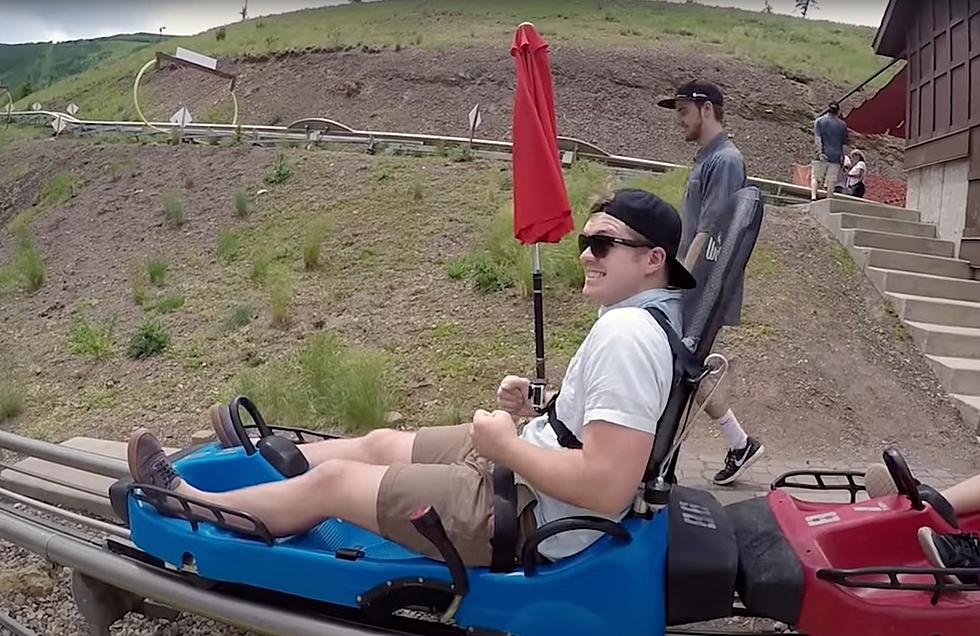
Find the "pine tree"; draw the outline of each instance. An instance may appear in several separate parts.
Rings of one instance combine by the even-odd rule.
[[[818,0],[796,0],[796,6],[797,10],[801,12],[802,17],[806,18],[807,14],[810,9],[818,9]]]

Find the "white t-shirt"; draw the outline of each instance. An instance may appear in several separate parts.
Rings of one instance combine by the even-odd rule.
[[[654,434],[668,398],[672,372],[672,358],[666,334],[643,306],[656,306],[662,309],[676,329],[680,323],[680,291],[659,289],[647,291],[603,310],[569,364],[556,403],[556,415],[580,441],[587,422],[600,420]],[[516,479],[530,488],[537,498],[535,513],[538,526],[570,516],[583,515],[599,516],[618,521],[624,517],[629,507],[613,517],[577,507],[539,492],[518,475]],[[553,560],[573,555],[587,547],[601,536],[598,532],[584,530],[563,533],[541,542],[540,553]],[[552,449],[562,449],[546,415],[530,420],[520,435],[523,439],[537,446]]]
[[[855,185],[863,180],[867,169],[866,164],[863,160],[860,160],[849,170],[846,185],[850,187]]]

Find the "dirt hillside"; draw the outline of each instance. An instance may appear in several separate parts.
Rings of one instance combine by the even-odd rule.
[[[684,143],[673,113],[655,106],[658,98],[670,94],[680,83],[699,76],[719,84],[724,92],[727,127],[746,158],[749,174],[788,181],[792,163],[808,163],[812,150],[812,121],[829,100],[841,97],[851,88],[800,74],[782,73],[769,67],[704,53],[680,53],[660,45],[634,49],[589,49],[555,45],[551,54],[559,134],[590,140],[610,152],[686,164],[691,163],[696,147]],[[359,129],[468,135],[467,113],[478,102],[484,111],[480,137],[509,140],[514,71],[512,57],[502,48],[372,50],[363,49],[246,57],[220,61],[239,76],[237,90],[243,123],[286,125],[303,117],[328,117]],[[160,71],[143,81],[147,117],[166,119],[181,104],[188,105],[199,121],[229,121],[231,109],[226,83],[185,69],[172,68]],[[859,144],[868,150],[870,169],[877,174],[902,178],[901,141],[885,137],[859,139]],[[858,95],[845,106],[861,103]]]

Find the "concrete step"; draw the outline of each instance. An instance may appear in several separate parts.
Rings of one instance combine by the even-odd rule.
[[[980,281],[961,279],[918,273],[869,267],[866,271],[869,278],[881,293],[889,292],[936,298],[941,298],[974,302],[980,302]]]
[[[954,394],[951,397],[961,413],[962,420],[969,426],[980,429],[980,397]]]
[[[916,222],[843,213],[830,215],[832,224],[835,220],[841,229],[859,229],[903,235],[930,238],[936,238],[936,229],[934,225]]]
[[[976,328],[960,327],[910,321],[905,321],[905,326],[924,353],[936,356],[972,358],[980,358],[980,329]]]
[[[953,326],[980,328],[980,303],[888,292],[886,296],[891,302],[898,316],[903,320]]]
[[[972,396],[980,396],[980,359],[963,358],[927,355],[927,359],[939,378],[945,389],[951,393]]]
[[[860,202],[836,198],[832,199],[824,199],[810,204],[811,212],[838,213],[845,213],[909,221],[920,221],[920,215],[918,211],[910,209],[892,206],[871,202]]]
[[[869,248],[857,247],[852,249],[858,252],[855,256],[855,261],[861,268],[872,267],[922,273],[955,278],[973,279],[973,269],[967,261],[951,258],[876,248]]]
[[[841,229],[837,235],[841,242],[848,246],[876,248],[897,251],[910,252],[950,258],[954,256],[954,246],[953,242],[936,239],[860,229]]]

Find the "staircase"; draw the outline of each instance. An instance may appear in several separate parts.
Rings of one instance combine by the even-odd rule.
[[[937,239],[934,225],[919,222],[919,213],[915,210],[844,199],[831,199],[810,203],[810,212],[847,248],[855,263],[867,276],[878,290],[892,305],[911,336],[923,352],[967,424],[974,426],[980,435],[980,268],[973,267],[969,261],[955,258],[956,248],[953,242]]]

